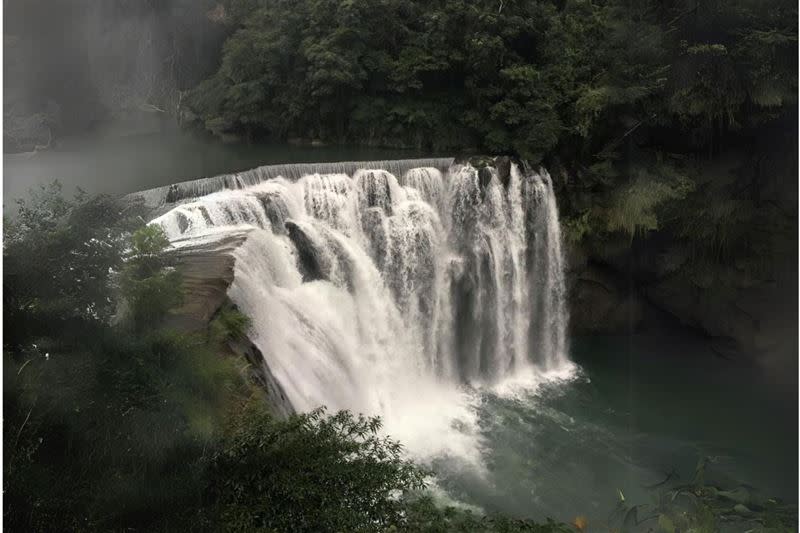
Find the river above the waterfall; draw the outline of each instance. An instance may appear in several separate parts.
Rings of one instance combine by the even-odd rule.
[[[477,406],[480,431],[484,440],[481,453],[485,471],[467,468],[447,458],[433,461],[438,484],[452,499],[492,512],[537,519],[552,518],[569,522],[577,516],[589,517],[590,531],[603,530],[623,491],[628,505],[651,504],[658,493],[667,487],[692,482],[698,461],[707,456],[711,460],[706,468],[706,483],[730,489],[742,484],[754,487],[764,497],[778,497],[789,503],[797,502],[798,443],[796,387],[779,388],[746,363],[721,359],[709,349],[706,341],[677,328],[655,334],[623,336],[595,336],[572,339],[571,356],[578,369],[572,379],[499,394],[482,393]],[[660,485],[672,473],[668,483]]]
[[[65,192],[71,196],[77,186],[90,193],[124,194],[187,180],[249,169],[262,165],[278,163],[303,163],[360,160],[395,159],[425,157],[432,154],[412,150],[343,146],[306,146],[274,143],[224,144],[213,138],[180,131],[166,131],[157,133],[119,137],[106,137],[98,135],[77,136],[60,139],[53,148],[36,153],[4,154],[3,161],[4,178],[3,182],[4,204],[7,210],[14,210],[14,199],[26,197],[29,188],[49,183],[56,179],[62,183]]]

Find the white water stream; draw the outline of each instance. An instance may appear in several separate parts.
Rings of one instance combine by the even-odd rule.
[[[387,433],[400,439],[415,456],[430,457],[446,454],[477,463],[480,446],[473,403],[475,389],[539,379],[569,367],[567,356],[564,263],[556,202],[550,178],[546,171],[526,174],[513,165],[505,184],[492,168],[480,175],[474,167],[454,164],[444,173],[434,167],[392,168],[399,176],[375,167],[355,169],[342,164],[344,172],[271,177],[255,185],[235,182],[236,189],[214,192],[177,205],[152,222],[160,224],[171,239],[244,226],[256,227],[236,253],[235,278],[228,295],[253,322],[251,338],[264,355],[266,365],[298,412],[321,406],[382,416]]]

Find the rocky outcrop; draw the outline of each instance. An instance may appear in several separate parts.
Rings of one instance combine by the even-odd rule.
[[[14,114],[14,110],[6,115],[3,133],[3,148],[5,153],[33,153],[51,148],[53,141],[53,128],[57,126],[60,120],[58,116],[60,112],[55,105],[50,102],[46,110],[30,115],[22,115]]]
[[[454,163],[461,164],[469,164],[478,170],[480,187],[483,190],[492,178],[492,172],[496,172],[499,179],[506,188],[510,181],[510,176],[512,164],[516,164],[521,169],[526,170],[530,168],[528,162],[517,157],[504,155],[502,156],[464,156],[455,158]]]
[[[680,272],[643,284],[642,291],[646,298],[655,305],[673,315],[683,324],[704,331],[711,339],[713,349],[719,354],[726,357],[755,356],[763,359],[772,368],[781,360],[796,359],[797,323],[797,309],[792,296],[797,294],[796,273],[793,282],[790,273],[769,280],[755,277],[734,267],[725,265],[706,272]]]
[[[245,240],[249,232],[245,229],[237,232],[228,232],[175,240],[168,253],[175,262],[182,276],[184,301],[180,308],[176,309],[168,318],[168,325],[183,331],[196,331],[204,329],[215,314],[227,299],[227,290],[234,277],[234,252]]]
[[[731,151],[707,160],[699,157],[686,168],[697,188],[681,201],[666,201],[652,212],[658,223],[652,229],[624,233],[608,222],[611,211],[617,219],[630,215],[616,205],[614,198],[623,188],[613,179],[602,180],[580,169],[555,168],[553,175],[566,237],[580,241],[579,260],[571,262],[572,316],[576,330],[617,329],[618,315],[609,310],[622,305],[617,288],[630,288],[645,305],[640,327],[648,326],[650,306],[676,322],[705,335],[716,354],[728,358],[738,358],[796,375],[797,355],[797,157],[793,145],[783,131],[774,137],[754,160],[752,151]],[[602,281],[596,274],[602,270]]]
[[[294,244],[298,255],[298,265],[304,281],[307,282],[322,279],[327,279],[330,273],[330,266],[318,252],[313,241],[303,229],[303,228],[293,221],[289,220],[285,224],[288,235]]]
[[[246,239],[251,229],[243,229],[236,231],[228,231],[175,240],[167,253],[171,256],[182,275],[184,301],[181,307],[172,312],[167,320],[167,325],[180,331],[195,333],[205,331],[209,324],[222,309],[234,307],[227,295],[227,291],[234,278],[235,257],[234,252]],[[248,371],[253,381],[259,384],[265,392],[270,409],[277,416],[285,417],[294,412],[292,407],[280,385],[272,374],[257,346],[248,338],[227,341],[226,355],[245,358],[249,363]]]
[[[273,375],[266,363],[262,353],[259,349],[248,337],[240,339],[228,341],[229,356],[244,358],[249,364],[247,370],[252,381],[258,384],[265,394],[267,403],[273,415],[284,418],[289,416],[295,412],[283,389]],[[226,301],[222,307],[233,307],[232,302]]]

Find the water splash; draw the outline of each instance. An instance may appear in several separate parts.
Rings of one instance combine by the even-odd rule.
[[[387,430],[420,456],[450,454],[478,464],[479,437],[473,405],[476,389],[488,386],[500,390],[504,384],[530,379],[534,382],[568,367],[566,337],[567,318],[560,230],[552,183],[547,172],[524,174],[514,165],[506,185],[492,169],[478,170],[468,165],[451,165],[445,174],[431,166],[404,169],[399,181],[391,171],[370,166],[347,173],[310,173],[291,179],[278,177],[243,188],[215,192],[178,205],[152,222],[161,225],[171,239],[242,227],[254,228],[236,254],[236,272],[228,295],[253,321],[252,339],[264,355],[265,363],[297,410],[304,411],[323,405],[383,416]]]

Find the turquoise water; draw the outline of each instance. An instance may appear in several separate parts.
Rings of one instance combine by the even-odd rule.
[[[650,503],[657,489],[644,488],[661,482],[673,471],[672,483],[690,483],[699,458],[708,457],[712,460],[706,470],[706,483],[731,488],[743,483],[755,487],[763,495],[797,503],[798,444],[796,386],[778,389],[747,364],[717,358],[701,341],[684,332],[652,336],[594,337],[573,340],[572,357],[579,370],[570,381],[547,383],[532,391],[509,395],[483,394],[479,409],[486,467],[484,474],[440,460],[435,466],[441,486],[458,500],[489,511],[539,519],[550,517],[567,522],[582,514],[594,524],[605,522],[622,492],[630,504]]]

